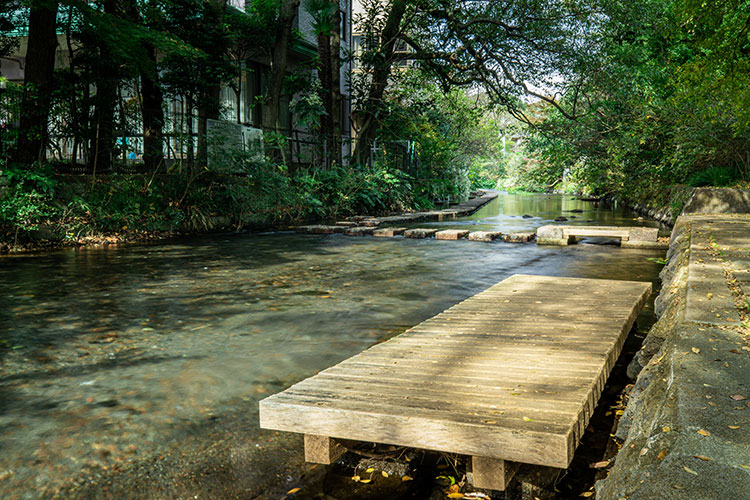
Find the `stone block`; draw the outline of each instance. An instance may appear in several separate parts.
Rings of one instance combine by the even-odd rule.
[[[490,242],[502,236],[502,232],[476,231],[472,232],[468,235],[468,239],[472,241],[477,241]]]
[[[358,227],[351,227],[346,229],[344,234],[348,236],[358,236],[373,235],[374,227],[364,226],[360,226]]]
[[[471,231],[465,230],[442,230],[444,231],[439,231],[435,234],[435,238],[439,240],[456,240],[465,238]]]
[[[437,231],[437,229],[418,228],[412,229],[407,230],[403,233],[405,238],[409,238],[420,239],[433,237]]]
[[[295,231],[300,233],[319,234],[327,235],[330,234],[343,233],[346,228],[342,226],[313,225],[307,226],[300,226],[294,229]]]
[[[373,230],[372,235],[375,237],[394,237],[399,235],[403,235],[407,228],[381,228]]]
[[[503,241],[511,243],[523,243],[533,241],[536,237],[536,233],[532,232],[519,232],[513,233],[503,234]]]
[[[642,241],[657,242],[658,238],[658,228],[636,227],[632,227],[630,230],[629,241]]]

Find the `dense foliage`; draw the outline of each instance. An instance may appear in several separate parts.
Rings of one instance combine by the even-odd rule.
[[[601,28],[599,51],[593,55],[587,79],[581,91],[581,107],[575,120],[566,119],[554,108],[544,109],[529,145],[537,160],[526,176],[547,186],[564,180],[581,189],[601,193],[619,193],[631,197],[659,199],[670,185],[682,183],[693,185],[728,185],[750,177],[750,88],[747,84],[750,59],[750,1],[704,2],[689,0],[637,0],[626,3],[605,1],[601,7],[606,15]]]

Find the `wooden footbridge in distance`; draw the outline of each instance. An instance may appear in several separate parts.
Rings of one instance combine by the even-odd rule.
[[[651,292],[651,283],[519,275],[513,276],[398,335],[259,402],[261,428],[304,433],[306,461],[331,464],[345,451],[336,440],[372,442],[471,456],[473,486],[504,491],[519,462],[567,469],[627,336]]]

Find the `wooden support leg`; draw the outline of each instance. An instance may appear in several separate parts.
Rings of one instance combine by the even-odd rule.
[[[345,453],[346,450],[332,438],[324,436],[305,434],[304,439],[305,460],[309,462],[328,465],[334,462]]]
[[[520,464],[513,462],[509,462],[502,459],[472,456],[472,483],[474,487],[478,488],[504,491],[513,477]]]

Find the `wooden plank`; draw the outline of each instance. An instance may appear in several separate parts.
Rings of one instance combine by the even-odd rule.
[[[500,491],[504,491],[512,479],[518,469],[520,464],[500,459],[472,456],[472,471],[471,484],[477,488],[488,489]]]
[[[328,465],[334,462],[343,455],[347,451],[342,446],[333,439],[325,436],[305,434],[304,439],[305,460],[308,462]]]
[[[636,317],[651,291],[648,283],[516,275],[387,341],[377,345],[260,403],[261,427],[343,439],[366,441],[463,454],[483,459],[497,459],[566,468]]]

